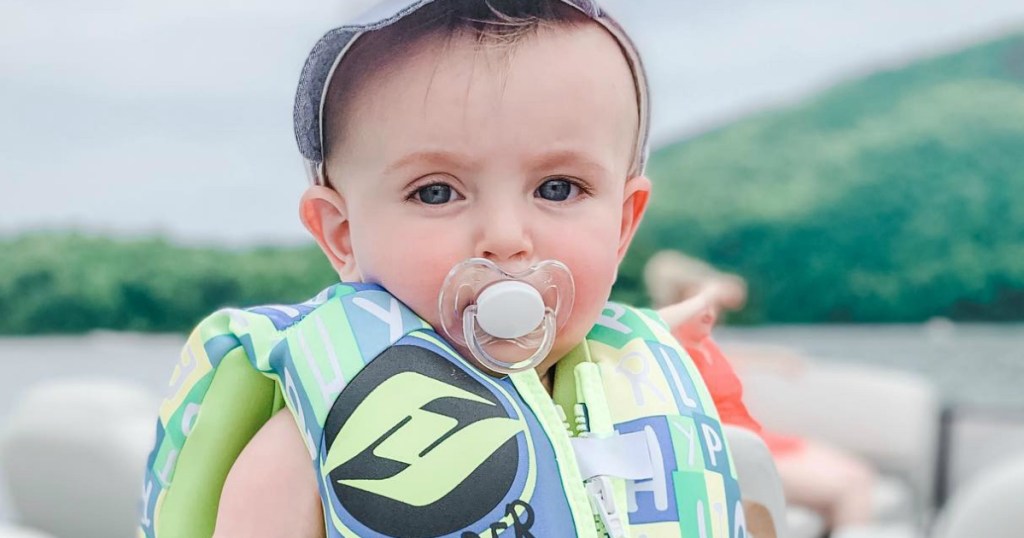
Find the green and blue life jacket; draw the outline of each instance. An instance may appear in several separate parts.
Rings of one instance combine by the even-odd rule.
[[[609,303],[585,341],[556,365],[552,399],[533,370],[497,379],[482,373],[461,357],[427,324],[379,286],[338,283],[303,304],[217,311],[192,332],[172,377],[171,394],[161,406],[156,443],[147,464],[140,535],[147,538],[199,538],[212,535],[221,489],[235,459],[263,424],[280,409],[287,406],[299,426],[319,483],[328,537],[595,537],[615,534],[634,537],[747,538],[735,471],[713,402],[694,365],[654,312]],[[644,442],[623,449],[625,439]]]

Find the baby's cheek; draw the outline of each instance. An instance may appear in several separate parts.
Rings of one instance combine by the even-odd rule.
[[[428,245],[410,245],[409,248],[396,249],[384,262],[380,270],[381,277],[379,281],[384,287],[418,315],[435,326],[438,320],[438,297],[445,278],[452,267],[458,260],[453,261]]]
[[[583,335],[587,334],[602,312],[608,300],[615,273],[615,258],[611,257],[607,258],[594,258],[570,265],[573,272],[575,287],[575,297],[572,315],[572,322]]]

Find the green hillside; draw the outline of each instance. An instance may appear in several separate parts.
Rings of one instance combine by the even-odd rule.
[[[796,322],[835,321],[915,321],[941,315],[956,319],[993,320],[1024,319],[1024,38],[1022,34],[840,86],[798,106],[757,115],[717,131],[661,149],[653,155],[649,172],[656,185],[653,205],[622,272],[616,297],[642,302],[639,274],[644,260],[659,248],[678,248],[749,278],[753,300],[742,318],[751,321]]]
[[[75,333],[98,328],[140,331],[187,331],[204,316],[221,307],[302,301],[337,279],[316,246],[289,248],[261,248],[242,251],[177,246],[158,239],[128,241],[63,233],[34,233],[0,241],[3,262],[0,275],[0,334]]]

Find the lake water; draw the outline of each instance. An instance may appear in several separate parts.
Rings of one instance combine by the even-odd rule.
[[[934,322],[922,325],[793,326],[777,326],[742,328],[722,328],[718,332],[722,346],[758,344],[776,345],[800,350],[806,356],[826,361],[855,362],[913,372],[933,382],[949,405],[1024,412],[1024,324],[954,324],[947,322]]]

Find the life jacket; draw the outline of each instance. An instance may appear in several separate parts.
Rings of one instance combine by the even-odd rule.
[[[451,537],[631,537],[747,538],[736,475],[714,404],[693,364],[655,313],[609,302],[586,340],[557,363],[552,398],[532,370],[494,379],[460,357],[429,325],[379,286],[338,283],[303,304],[220,310],[200,323],[186,343],[171,382],[171,395],[163,402],[145,480],[140,536],[151,538],[199,538],[212,535],[221,489],[235,459],[263,424],[280,409],[287,406],[299,426],[318,480],[328,536]]]

